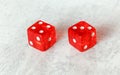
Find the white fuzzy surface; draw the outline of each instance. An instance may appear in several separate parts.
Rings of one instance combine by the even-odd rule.
[[[120,0],[0,0],[0,75],[119,75],[120,73]],[[55,45],[47,51],[45,52],[41,52],[29,46],[28,45],[27,40],[26,29],[31,25],[38,20],[39,19],[40,19],[51,24],[55,26],[57,31],[57,41]],[[68,27],[80,21],[80,20],[84,20],[86,21],[95,27],[96,27],[97,31],[98,42],[97,45],[92,48],[88,51],[81,53],[78,51],[68,43],[67,32]]]

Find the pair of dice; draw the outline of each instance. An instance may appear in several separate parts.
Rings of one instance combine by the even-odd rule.
[[[49,49],[49,48],[53,46],[56,41],[56,31],[55,27],[47,23],[40,20],[39,20],[27,29],[28,39],[28,41],[29,45],[41,51],[45,51]],[[81,52],[83,52],[94,46],[96,43],[96,29],[92,26],[86,22],[85,21],[81,21],[76,24],[72,26],[68,29],[68,36],[69,42],[70,44]]]

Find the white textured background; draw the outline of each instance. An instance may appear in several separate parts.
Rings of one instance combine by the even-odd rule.
[[[0,75],[119,75],[120,73],[120,0],[0,0]],[[49,23],[55,26],[57,30],[57,41],[55,45],[46,52],[41,52],[33,48],[28,46],[27,41],[26,29],[31,25],[38,20],[39,19],[40,19]],[[81,53],[74,48],[70,45],[69,46],[67,35],[67,28],[72,25],[80,21],[82,19],[86,21],[92,25],[96,27],[97,31],[98,38],[98,42],[97,45],[92,48],[88,51]]]

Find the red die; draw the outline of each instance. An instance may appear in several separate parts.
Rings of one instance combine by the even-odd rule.
[[[49,24],[42,21],[39,21],[37,22],[31,26],[27,29],[28,39],[29,45],[33,47],[42,51],[45,51],[53,45],[56,41],[56,34],[55,27]]]
[[[96,43],[96,29],[84,21],[82,21],[70,27],[68,30],[69,43],[80,51],[83,52],[94,46]]]

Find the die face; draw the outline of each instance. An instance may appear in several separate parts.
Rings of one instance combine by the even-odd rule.
[[[70,27],[68,30],[69,43],[80,51],[83,52],[94,46],[96,43],[96,32],[95,28],[90,25],[84,21],[82,21]]]
[[[28,41],[30,45],[31,46],[42,51],[45,51],[53,45],[56,41],[56,36],[55,27],[51,25],[40,20],[41,21],[38,21],[27,29],[28,37]]]
[[[44,50],[44,45],[42,36],[38,35],[38,34],[28,30],[28,41],[29,45],[37,49]]]
[[[43,37],[44,39],[44,49],[46,50],[52,46],[56,41],[56,33],[54,28],[54,31],[49,31],[51,32],[47,34]]]

